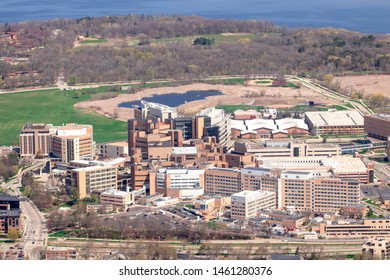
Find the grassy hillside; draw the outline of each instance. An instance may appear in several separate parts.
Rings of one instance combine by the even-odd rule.
[[[19,131],[26,122],[39,123],[51,123],[55,125],[61,125],[68,122],[73,122],[81,124],[92,124],[94,128],[94,140],[98,142],[127,139],[127,130],[126,123],[120,121],[112,120],[98,114],[85,110],[81,110],[73,107],[74,104],[90,98],[90,95],[83,95],[79,98],[73,98],[74,91],[46,90],[39,90],[35,91],[0,95],[0,145],[17,145]]]

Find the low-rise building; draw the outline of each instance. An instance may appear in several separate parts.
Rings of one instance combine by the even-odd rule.
[[[271,140],[261,141],[261,142],[252,140],[244,142],[235,141],[234,152],[244,154],[248,153],[252,153],[256,155],[256,160],[261,160],[262,158],[279,157],[320,157],[318,156],[327,157],[341,156],[341,149],[339,145],[331,144],[312,144],[306,143],[301,140],[273,139],[275,140]]]
[[[162,207],[176,204],[180,202],[180,201],[177,197],[173,197],[167,196],[168,197],[163,197],[152,201],[152,204],[157,207]]]
[[[311,133],[315,135],[320,134],[348,135],[364,135],[364,119],[362,113],[356,110],[349,110],[341,111],[331,110],[326,112],[322,111],[318,111],[308,112],[305,113],[305,120],[309,127]]]
[[[164,193],[165,195],[182,199],[192,199],[203,195],[204,191],[204,175],[205,171],[202,169],[173,168],[160,168],[157,172],[156,177],[156,191],[160,193]]]
[[[78,254],[77,249],[73,248],[63,247],[55,247],[50,246],[46,247],[45,255],[45,259],[48,260],[75,260],[78,258]]]
[[[271,119],[265,119],[253,118],[255,119],[238,120],[236,119],[231,121],[232,138],[253,139],[285,138],[290,135],[297,136],[304,136],[309,134],[308,126],[303,119],[299,119],[287,118],[275,120]]]
[[[329,238],[370,238],[381,237],[390,238],[390,219],[364,219],[362,220],[358,220],[353,223],[338,223],[336,222],[331,224],[321,223],[320,226],[320,234],[325,235]]]
[[[256,216],[258,211],[265,209],[274,209],[276,204],[275,194],[274,192],[258,191],[242,191],[231,196],[231,219],[240,219],[242,220],[251,218]]]
[[[103,204],[112,204],[114,208],[114,209],[118,210],[125,211],[129,208],[130,205],[134,204],[134,194],[133,192],[129,192],[119,191],[115,189],[112,189],[105,191],[100,194],[100,202]]]
[[[22,228],[22,220],[20,217],[21,212],[20,207],[20,200],[18,197],[7,195],[0,193],[0,234],[7,234],[11,228],[15,228],[20,232]]]
[[[114,211],[114,208],[112,204],[110,204],[104,203],[106,204],[98,203],[92,203],[86,205],[86,209],[87,213],[95,213],[99,212],[104,213],[109,213]]]

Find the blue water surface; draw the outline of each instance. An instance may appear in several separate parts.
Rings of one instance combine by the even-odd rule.
[[[212,0],[117,0],[113,1],[99,0],[0,0],[0,23],[59,18],[78,18],[86,16],[98,17],[99,16],[137,14],[162,15],[197,15],[212,18],[218,18],[248,20],[270,20],[281,26],[296,27],[333,27],[368,33],[390,33],[390,1],[386,0],[329,0],[325,1],[305,0]]]

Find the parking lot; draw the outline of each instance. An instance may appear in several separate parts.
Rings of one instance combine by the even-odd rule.
[[[386,186],[379,186],[365,185],[361,185],[361,190],[363,197],[371,198],[375,199],[379,199],[380,197],[380,195],[390,195],[390,188]]]

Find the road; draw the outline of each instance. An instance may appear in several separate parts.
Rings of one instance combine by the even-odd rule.
[[[14,192],[9,194],[15,195],[15,194],[20,196],[20,207],[22,211],[26,218],[25,221],[24,230],[22,238],[23,249],[25,258],[32,259],[39,259],[41,258],[40,254],[46,246],[47,242],[47,235],[46,222],[41,212],[37,208],[33,202],[27,198],[25,198],[19,190],[21,177],[24,172],[29,171],[43,165],[43,162],[39,162],[39,163],[32,166],[19,173],[16,177],[6,184],[5,185],[5,189],[11,188]]]
[[[214,248],[210,252],[211,255],[218,251],[220,255],[228,253],[229,255],[244,254],[255,254],[257,249],[266,247],[269,253],[285,251],[294,252],[299,247],[301,252],[320,252],[328,256],[338,256],[361,253],[361,247],[364,240],[347,240],[343,241],[337,240],[319,240],[315,241],[305,240],[295,241],[289,240],[259,239],[253,240],[209,240],[202,244],[194,244],[190,242],[182,241],[177,240],[173,242],[172,240],[159,241],[160,246],[173,248],[178,252],[184,251],[192,255],[197,255],[199,251],[203,246]],[[100,259],[114,251],[119,250],[129,250],[137,248],[143,248],[146,253],[148,244],[156,242],[151,240],[122,240],[120,243],[115,240],[71,239],[73,240],[60,238],[60,239],[49,241],[50,245],[64,247],[79,248],[81,252],[90,250],[94,253],[88,258]]]

